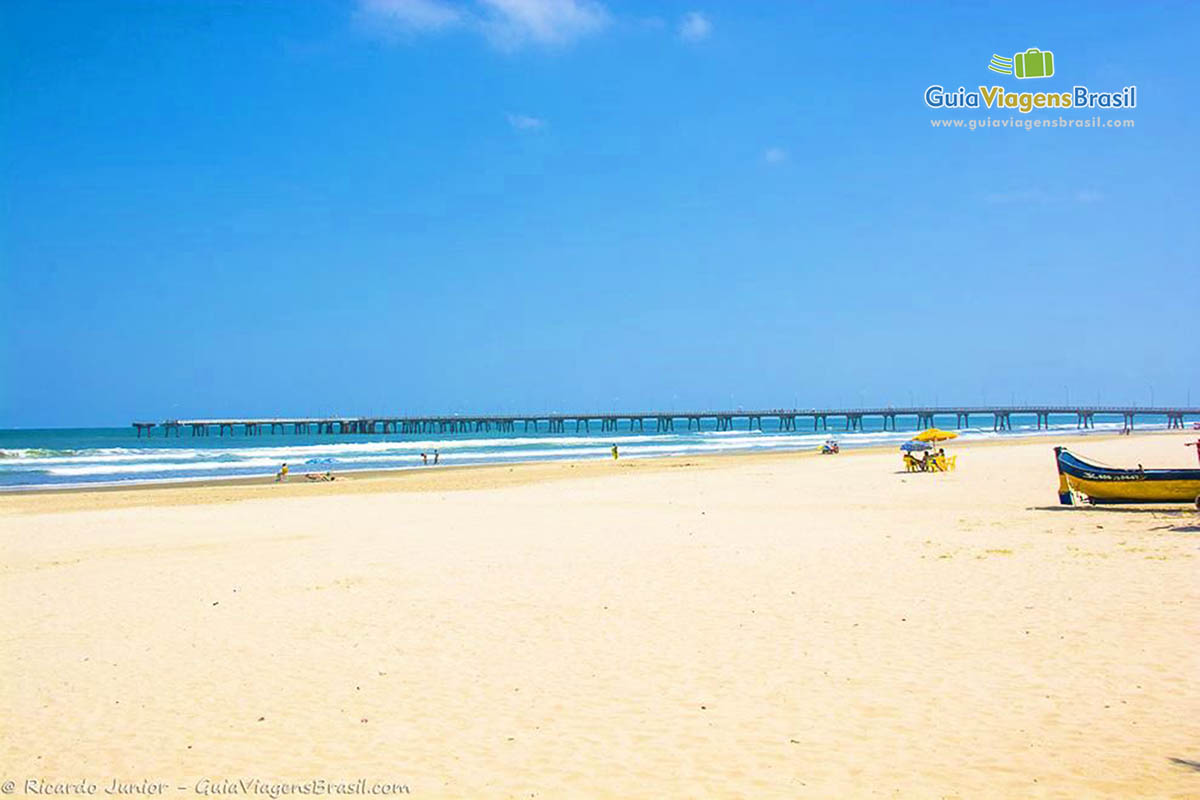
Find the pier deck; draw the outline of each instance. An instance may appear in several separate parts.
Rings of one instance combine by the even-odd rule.
[[[166,436],[177,435],[186,427],[193,436],[224,435],[240,428],[246,436],[268,433],[319,434],[391,434],[513,432],[520,426],[523,432],[591,432],[593,424],[599,424],[601,432],[633,431],[674,432],[677,423],[689,430],[762,430],[764,419],[777,419],[780,431],[797,431],[803,429],[861,431],[864,419],[880,419],[884,430],[897,430],[897,419],[913,419],[917,428],[933,427],[938,417],[945,425],[952,416],[956,428],[970,427],[972,417],[990,419],[994,431],[1012,430],[1012,416],[1036,416],[1038,429],[1049,428],[1051,416],[1073,416],[1079,429],[1094,427],[1096,416],[1119,418],[1132,430],[1136,418],[1161,418],[1170,429],[1184,429],[1186,420],[1200,420],[1200,408],[1188,407],[1089,406],[1007,406],[911,407],[666,411],[528,414],[434,415],[183,419],[133,422],[139,437],[159,427]],[[830,420],[843,424],[831,427]]]

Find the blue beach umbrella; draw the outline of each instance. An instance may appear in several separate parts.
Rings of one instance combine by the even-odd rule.
[[[932,449],[932,445],[926,442],[908,441],[899,446],[902,452],[927,451]]]

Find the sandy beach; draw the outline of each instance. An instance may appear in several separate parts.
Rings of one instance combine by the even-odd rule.
[[[836,457],[786,454],[505,466],[351,476],[332,483],[264,482],[0,496],[0,580],[3,602],[0,775],[23,794],[26,780],[123,782],[164,781],[163,796],[230,796],[228,780],[289,784],[312,780],[403,784],[414,797],[905,797],[1200,797],[1200,569],[1200,515],[1181,507],[1060,508],[1050,437],[956,447],[958,470],[944,475],[904,474],[896,451],[848,451]],[[1197,460],[1186,433],[1064,439],[1074,449],[1108,463],[1191,467]]]

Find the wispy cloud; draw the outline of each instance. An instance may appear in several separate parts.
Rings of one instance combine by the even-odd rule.
[[[604,6],[594,0],[479,0],[485,9],[483,25],[485,32],[494,43],[505,48],[518,47],[528,42],[544,45],[562,45],[598,31],[609,25],[609,15]]]
[[[510,126],[516,130],[525,131],[541,129],[545,124],[544,120],[540,118],[522,114],[515,114],[509,113],[507,117]]]
[[[460,9],[439,0],[359,0],[358,15],[361,20],[385,33],[405,32],[414,33],[434,31],[458,25],[464,23],[464,16]]]
[[[768,147],[763,154],[763,159],[767,164],[774,165],[781,164],[787,161],[789,157],[789,153],[785,149],[778,147]]]
[[[562,46],[605,28],[611,20],[608,11],[598,0],[476,0],[472,2],[445,0],[358,0],[357,19],[371,32],[382,35],[430,33],[452,29],[467,30],[484,36],[496,47],[507,50],[517,49],[527,44]]]
[[[679,24],[678,34],[683,41],[694,42],[699,42],[708,38],[712,30],[712,22],[702,13],[695,10],[684,15]]]

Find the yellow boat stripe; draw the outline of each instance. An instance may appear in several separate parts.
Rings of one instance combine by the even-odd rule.
[[[1117,500],[1153,502],[1193,502],[1200,494],[1200,480],[1148,480],[1126,481],[1094,481],[1070,475],[1065,475],[1071,489],[1096,500]]]

